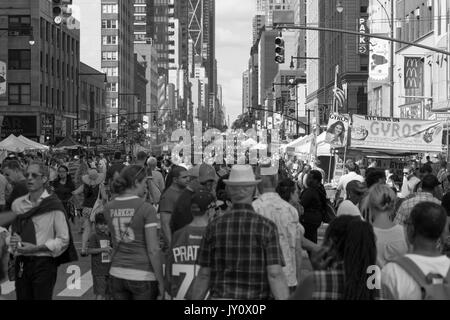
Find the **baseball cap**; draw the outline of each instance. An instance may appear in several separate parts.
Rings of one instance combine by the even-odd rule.
[[[188,175],[191,177],[197,177],[198,179],[199,175],[199,171],[200,167],[199,165],[195,165],[195,166],[189,169],[188,171]]]
[[[353,192],[359,194],[364,194],[367,190],[366,186],[364,184],[357,180],[353,180],[349,182],[346,187],[346,192],[348,193]]]
[[[204,190],[199,190],[192,196],[191,201],[191,213],[194,215],[200,215],[205,213],[208,209],[216,207],[215,206],[215,199],[214,197],[211,193]]]
[[[215,169],[210,165],[205,163],[204,163],[200,165],[199,170],[199,181],[200,183],[204,183],[208,181],[215,181],[217,177]]]

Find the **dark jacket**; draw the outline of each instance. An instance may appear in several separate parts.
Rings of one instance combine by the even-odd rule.
[[[313,188],[309,187],[302,192],[300,199],[300,203],[304,209],[304,214],[301,219],[304,223],[320,225],[323,219],[323,214],[326,209],[326,192],[323,188]]]

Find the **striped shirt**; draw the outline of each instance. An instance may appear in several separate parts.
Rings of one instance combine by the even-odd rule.
[[[404,225],[409,217],[414,207],[418,204],[424,202],[432,202],[441,205],[441,202],[430,193],[422,192],[418,192],[414,197],[404,201],[399,208],[394,220],[395,224]]]

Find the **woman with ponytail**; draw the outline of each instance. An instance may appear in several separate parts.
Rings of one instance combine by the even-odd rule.
[[[372,226],[368,223],[355,216],[344,215],[333,220],[326,231],[323,247],[311,257],[311,262],[315,271],[302,282],[290,300],[373,300],[379,297],[379,293],[377,289],[369,289],[367,284],[370,276],[369,267],[375,265],[376,261],[376,248],[374,232]]]
[[[111,292],[114,300],[154,300],[164,297],[164,285],[157,226],[156,210],[151,204],[145,201],[147,189],[146,172],[144,167],[133,165],[124,168],[120,174],[114,180],[112,184],[113,192],[118,196],[104,207],[104,214],[111,232],[113,241],[113,249],[110,273],[111,279]]]
[[[397,225],[392,221],[391,217],[395,214],[396,202],[396,194],[389,186],[380,184],[375,184],[369,191],[368,197],[369,213],[368,221],[373,225],[375,234],[377,239],[376,243],[377,247],[377,264],[381,269],[386,264],[393,261],[407,253],[408,249],[403,226]]]

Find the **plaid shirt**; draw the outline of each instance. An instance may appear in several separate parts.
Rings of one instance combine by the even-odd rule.
[[[210,223],[207,228],[199,251],[197,264],[203,267],[211,268],[211,280],[210,284],[211,298],[233,299],[240,300],[263,300],[271,298],[271,293],[266,266],[275,265],[285,266],[279,242],[279,237],[276,225],[271,221],[255,213],[251,204],[234,204],[230,211]]]
[[[337,264],[336,268],[324,271],[314,271],[313,274],[315,289],[312,295],[312,300],[342,300],[344,291],[345,281],[345,275],[343,267],[343,264]]]
[[[313,271],[314,286],[315,290],[312,294],[311,300],[343,300],[344,295],[345,283],[345,276],[344,267],[343,263],[338,263],[333,267],[335,268],[324,271]],[[374,298],[376,300],[381,300],[380,294],[380,290],[376,290]]]
[[[441,201],[435,198],[432,194],[424,192],[418,192],[414,197],[404,201],[401,205],[397,212],[396,216],[394,220],[395,224],[404,225],[406,221],[409,217],[414,207],[418,204],[424,202],[432,202],[441,205]]]

